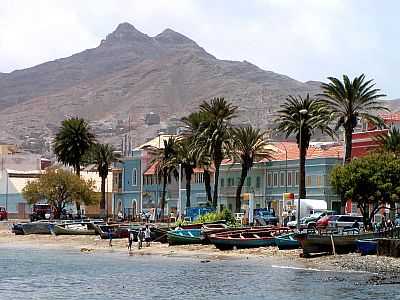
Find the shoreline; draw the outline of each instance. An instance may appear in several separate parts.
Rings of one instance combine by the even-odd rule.
[[[277,247],[267,247],[221,251],[217,249],[212,245],[193,245],[171,246],[154,241],[149,248],[144,246],[141,250],[137,249],[137,243],[134,243],[130,253],[127,248],[127,239],[115,239],[112,241],[113,247],[109,247],[109,241],[100,239],[98,236],[73,236],[63,235],[59,236],[47,235],[15,235],[9,230],[4,228],[0,228],[0,248],[6,248],[60,250],[71,250],[79,252],[83,254],[111,253],[120,253],[129,256],[158,256],[162,257],[199,259],[203,262],[207,262],[215,260],[258,259],[268,259],[273,260],[276,264],[281,265],[297,267],[322,271],[343,272],[361,272],[368,273],[374,278],[371,284],[383,284],[400,283],[400,259],[373,255],[363,256],[357,253],[353,253],[341,255],[320,256],[309,258],[304,258],[300,257],[301,249],[280,251]]]

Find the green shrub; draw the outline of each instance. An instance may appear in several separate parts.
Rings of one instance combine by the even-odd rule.
[[[219,212],[211,212],[203,215],[194,221],[195,224],[202,223],[214,222],[217,221],[224,220],[229,224],[233,224],[237,223],[231,211],[225,208],[223,211]]]

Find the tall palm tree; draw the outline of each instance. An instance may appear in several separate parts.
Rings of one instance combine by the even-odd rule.
[[[233,152],[235,156],[240,162],[242,167],[241,172],[240,180],[236,192],[236,213],[240,212],[241,203],[241,199],[242,189],[247,176],[249,172],[253,166],[255,160],[261,158],[266,158],[270,159],[272,156],[271,150],[266,150],[267,143],[264,138],[265,132],[263,132],[259,129],[253,128],[252,126],[248,126],[243,128],[233,128]]]
[[[53,144],[55,153],[58,161],[66,165],[73,167],[76,174],[80,177],[80,168],[84,155],[95,141],[95,136],[91,131],[88,123],[82,118],[73,117],[62,121],[61,127],[59,131],[56,135]],[[76,204],[77,211],[80,215],[80,203],[77,199]]]
[[[228,102],[223,98],[214,98],[209,102],[204,101],[200,106],[200,112],[207,115],[207,122],[206,127],[203,127],[196,140],[197,148],[206,155],[209,155],[214,165],[215,170],[214,183],[214,191],[212,204],[215,209],[217,207],[218,197],[218,192],[219,172],[222,161],[230,148],[231,139],[230,128],[230,120],[236,116],[237,107]]]
[[[343,82],[336,78],[332,77],[328,77],[329,83],[323,83],[321,86],[323,93],[319,95],[323,98],[329,108],[334,114],[337,121],[336,130],[340,127],[344,127],[345,139],[345,164],[351,160],[352,144],[352,134],[358,123],[359,118],[366,120],[370,123],[376,125],[383,125],[383,120],[375,114],[379,110],[388,110],[380,103],[380,98],[387,96],[380,93],[380,89],[375,88],[373,80],[365,80],[365,74],[359,76],[355,77],[352,82],[347,75],[343,75]]]
[[[94,144],[91,149],[91,157],[90,159],[92,163],[96,164],[99,175],[101,178],[101,191],[100,212],[103,217],[105,214],[105,192],[106,182],[111,164],[118,161],[121,156],[115,152],[112,145],[108,144]]]
[[[171,137],[167,140],[163,141],[164,145],[163,149],[155,148],[149,148],[150,152],[154,155],[154,157],[151,163],[156,164],[156,170],[158,178],[162,180],[162,191],[160,205],[162,216],[164,215],[165,202],[166,198],[166,191],[167,185],[171,180],[171,176],[178,178],[179,174],[177,168],[178,163],[177,158],[177,140],[175,137]]]
[[[193,156],[196,157],[196,165],[203,169],[204,184],[207,197],[207,201],[209,205],[212,205],[211,178],[211,154],[206,151],[198,142],[199,137],[202,133],[207,127],[208,121],[208,115],[203,112],[195,112],[184,118],[183,117],[182,122],[186,125],[182,134],[185,138],[190,138],[192,143],[191,150],[193,152]]]
[[[278,111],[277,123],[278,123],[277,131],[286,133],[286,138],[295,133],[300,154],[299,161],[300,174],[299,193],[299,198],[306,198],[305,177],[305,162],[307,150],[309,146],[310,140],[316,129],[333,136],[334,134],[333,130],[328,125],[332,118],[332,115],[327,108],[324,102],[318,99],[312,98],[308,94],[305,98],[290,96],[286,100],[281,106],[281,110]]]
[[[393,153],[396,157],[400,157],[400,131],[394,127],[392,127],[389,131],[387,135],[381,135],[376,138],[382,149],[388,152]]]
[[[181,164],[183,170],[185,174],[186,188],[186,207],[191,207],[191,182],[192,176],[197,165],[197,161],[196,154],[193,148],[195,144],[192,142],[192,138],[183,138],[177,141],[177,153],[178,163]]]

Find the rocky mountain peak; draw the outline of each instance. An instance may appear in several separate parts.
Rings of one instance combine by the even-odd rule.
[[[122,43],[143,42],[150,41],[151,39],[150,37],[143,33],[138,30],[132,25],[129,23],[125,22],[120,24],[119,24],[115,30],[107,36],[105,40],[102,41],[102,44],[111,44]]]
[[[171,29],[167,28],[161,33],[156,36],[155,39],[161,43],[172,44],[177,44],[175,45],[182,44],[190,44],[196,46],[198,45],[194,42],[194,41],[187,37]]]

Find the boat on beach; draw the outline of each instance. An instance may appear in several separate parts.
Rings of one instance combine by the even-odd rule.
[[[246,248],[265,247],[271,246],[275,245],[275,236],[280,235],[289,231],[288,228],[269,227],[265,229],[261,229],[255,228],[234,230],[226,232],[211,234],[208,238],[212,244],[214,244],[218,249],[223,250]]]
[[[55,224],[53,228],[52,227],[52,232],[56,235],[95,235],[96,233],[95,226],[93,223],[87,222],[89,223],[81,223],[61,224]]]
[[[309,256],[310,254],[325,253],[329,253],[331,254],[335,252],[341,254],[355,252],[357,248],[356,243],[357,240],[369,239],[375,237],[373,232],[358,233],[357,231],[343,231],[341,232],[327,232],[322,234],[314,233],[298,233],[294,236],[299,242],[303,251],[303,256]]]
[[[201,231],[201,229],[180,229],[176,230],[172,230],[167,232],[167,237],[169,245],[177,245],[196,244],[202,244],[203,242],[203,237]]]
[[[46,220],[41,220],[39,221],[32,222],[26,223],[21,223],[22,229],[24,235],[35,234],[51,234],[51,232],[55,224],[54,222],[50,222]]]
[[[98,234],[103,239],[109,239],[109,236],[111,232],[111,234],[113,239],[126,238],[128,238],[129,234],[130,227],[128,225],[116,224],[98,224],[94,227],[97,235]],[[137,235],[137,230],[133,229],[132,230],[134,233],[134,238],[136,241]]]
[[[294,233],[290,233],[288,234],[284,234],[279,236],[275,236],[275,243],[279,250],[283,250],[296,249],[300,248],[300,246],[299,241],[294,238]]]
[[[364,239],[362,240],[356,240],[356,246],[359,253],[360,251],[361,255],[367,255],[376,254],[377,252],[378,244],[378,240],[376,239]]]
[[[218,220],[218,221],[202,223],[198,223],[188,224],[180,225],[179,227],[182,229],[200,229],[204,226],[219,224],[226,224],[226,220]]]

